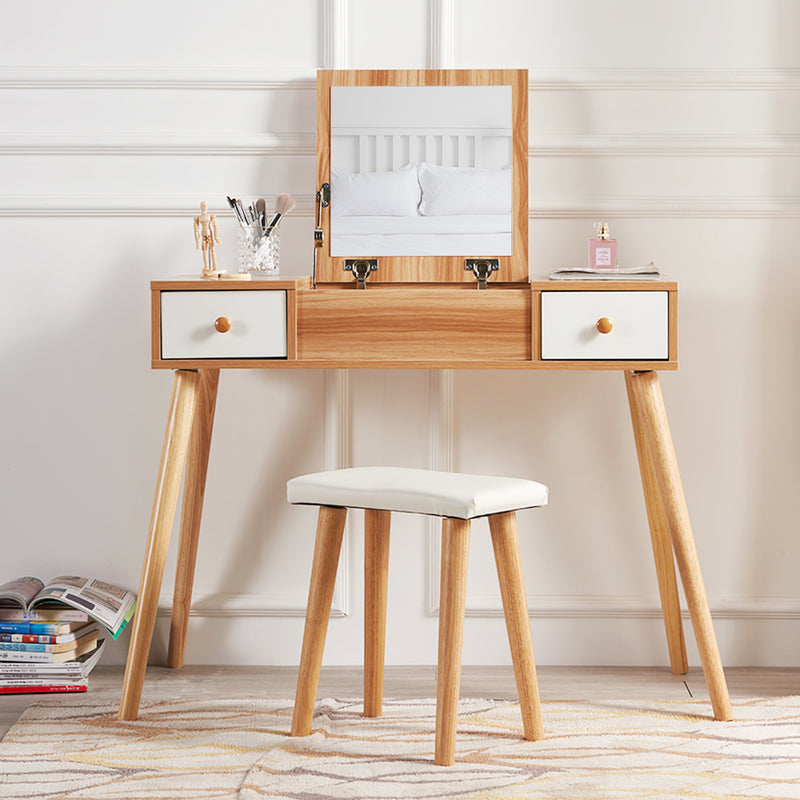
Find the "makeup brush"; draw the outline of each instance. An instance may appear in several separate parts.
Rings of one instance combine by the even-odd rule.
[[[266,225],[266,209],[265,200],[262,198],[258,198],[255,205],[256,215],[256,222],[263,230]]]
[[[233,211],[236,218],[240,225],[244,226],[247,224],[243,212],[241,205],[241,202],[237,199],[227,196],[227,200],[229,205]]]
[[[271,232],[277,225],[282,217],[290,212],[295,207],[296,203],[293,197],[288,194],[279,194],[276,200],[276,213],[267,229],[265,235],[269,236]]]

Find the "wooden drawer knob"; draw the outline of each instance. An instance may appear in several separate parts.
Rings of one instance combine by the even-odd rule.
[[[229,331],[231,327],[231,321],[227,317],[221,316],[215,320],[214,326],[217,331],[221,333],[224,333]]]
[[[596,328],[601,334],[605,334],[610,333],[613,327],[613,324],[610,319],[606,317],[603,317],[598,320],[596,324]]]

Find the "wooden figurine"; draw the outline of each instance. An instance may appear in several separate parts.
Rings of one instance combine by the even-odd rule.
[[[209,214],[207,202],[203,201],[200,205],[201,212],[199,216],[194,217],[194,235],[197,249],[202,249],[203,263],[202,277],[217,277],[219,273],[216,266],[215,243],[221,243],[218,236],[215,214]]]

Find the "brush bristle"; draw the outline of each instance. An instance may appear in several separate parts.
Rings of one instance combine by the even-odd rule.
[[[276,211],[282,215],[284,215],[288,213],[295,207],[296,203],[293,197],[289,194],[279,194],[276,199]]]

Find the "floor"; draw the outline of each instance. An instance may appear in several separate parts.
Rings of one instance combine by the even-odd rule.
[[[667,669],[655,668],[580,667],[537,667],[537,675],[542,700],[602,698],[629,699],[643,698],[656,699],[708,698],[701,669],[691,669],[687,675],[672,675]],[[191,695],[202,697],[290,697],[294,695],[297,673],[296,667],[272,667],[186,666],[178,670],[161,667],[148,667],[142,702]],[[800,669],[731,668],[725,672],[735,712],[736,698],[800,695]],[[465,696],[517,699],[512,667],[466,667],[462,669],[461,694]],[[435,666],[422,667],[386,667],[384,697],[435,697]],[[329,667],[322,670],[318,696],[356,697],[362,695],[362,672],[360,667]],[[88,691],[83,697],[102,702],[118,702],[121,693],[123,666],[99,666],[90,674]],[[0,700],[0,736],[4,735],[29,705],[35,702],[61,702],[64,695],[1,695]]]

